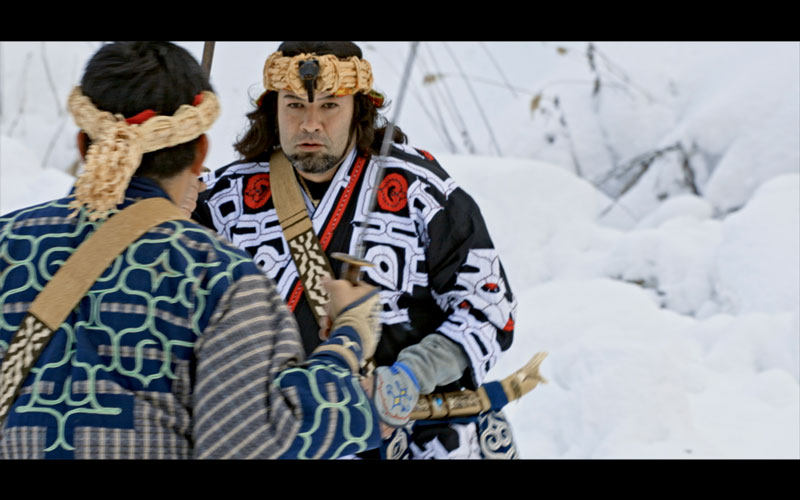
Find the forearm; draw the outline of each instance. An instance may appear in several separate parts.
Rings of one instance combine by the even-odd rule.
[[[407,347],[400,352],[395,363],[389,367],[383,366],[377,368],[375,375],[375,404],[379,417],[388,424],[395,427],[403,425],[407,422],[420,394],[430,394],[435,387],[459,380],[468,366],[468,359],[457,344],[438,334],[430,334],[414,345]]]
[[[240,281],[219,307],[210,327],[198,349],[198,362],[195,398],[195,452],[199,458],[332,458],[377,446],[380,442],[378,426],[373,417],[371,404],[346,358],[346,351],[357,357],[362,345],[357,335],[349,335],[347,329],[337,329],[324,345],[339,345],[344,350],[316,352],[304,362],[296,322],[267,280],[258,276]]]
[[[334,458],[375,448],[381,445],[380,431],[374,405],[361,386],[358,374],[365,355],[372,352],[359,333],[360,329],[345,321],[335,322],[330,337],[314,350],[307,361],[300,366],[283,371],[275,383],[284,391],[290,391],[297,400],[296,411],[306,415],[295,439],[281,458]]]
[[[497,252],[494,247],[485,224],[474,201],[460,189],[451,194],[443,210],[433,218],[428,227],[431,238],[426,254],[429,264],[432,295],[438,306],[449,316],[434,330],[459,345],[468,360],[468,371],[474,386],[481,384],[486,374],[497,362],[502,352],[508,349],[512,343],[516,310],[516,301]]]
[[[466,355],[462,347],[449,339],[439,334],[430,334],[422,339],[419,343],[403,349],[397,357],[397,361],[402,362],[412,370],[418,382],[420,394],[429,394],[437,387],[457,381],[462,377],[469,363],[469,359]]]
[[[361,386],[358,377],[352,373],[344,360],[329,352],[312,355],[302,366],[288,369],[281,373],[275,383],[278,390],[292,400],[295,420],[298,424],[295,434],[287,448],[279,458],[302,459],[322,459],[335,458],[356,453],[377,447],[381,444],[380,431],[375,413],[374,405]]]

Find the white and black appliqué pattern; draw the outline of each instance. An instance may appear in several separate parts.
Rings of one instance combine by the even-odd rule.
[[[283,237],[276,210],[257,210],[262,207],[271,206],[268,202],[271,197],[268,183],[263,187],[260,200],[253,192],[252,180],[260,176],[268,179],[269,171],[268,167],[259,163],[235,163],[205,178],[209,193],[213,190],[214,195],[207,199],[205,208],[215,230],[235,246],[249,252],[258,266],[270,278],[277,281],[280,273],[287,268],[292,259],[286,242]],[[296,268],[294,275],[284,277],[284,281],[293,282],[297,277]]]
[[[402,348],[416,343],[430,333],[438,332],[462,345],[471,362],[463,383],[477,386],[511,343],[516,303],[478,207],[429,154],[404,145],[395,145],[389,157],[367,158],[366,163],[353,151],[336,173],[325,195],[315,210],[307,200],[313,225],[328,255],[334,252],[357,254],[359,241],[363,244],[364,257],[376,265],[365,270],[365,280],[381,288],[383,333],[375,358],[379,365],[392,363]],[[217,171],[206,179],[209,189],[198,205],[198,212],[205,212],[205,224],[227,237],[234,245],[249,252],[265,274],[276,281],[279,292],[293,309],[301,330],[316,333],[303,336],[305,350],[310,353],[317,345],[317,326],[306,300],[302,297],[292,306],[291,296],[296,286],[298,273],[283,239],[274,206],[265,190],[255,189],[270,170],[267,164],[235,163]],[[332,221],[340,220],[326,240],[324,235]],[[335,259],[329,259],[335,275],[340,272]],[[369,206],[375,191],[377,207],[372,212]]]
[[[429,240],[427,228],[432,218],[444,208],[433,194],[433,190],[445,197],[457,187],[451,179],[440,179],[421,167],[389,157],[383,161],[384,174],[398,170],[406,170],[420,176],[409,182],[406,192],[407,211],[395,213],[385,209],[370,212],[369,204],[373,196],[373,191],[379,188],[381,179],[377,178],[379,170],[375,161],[367,171],[360,195],[357,200],[352,224],[354,228],[347,252],[353,254],[358,250],[357,246],[360,238],[365,248],[365,259],[374,263],[374,267],[365,269],[365,275],[382,288],[381,297],[383,306],[382,323],[387,324],[396,324],[410,321],[408,308],[399,306],[400,297],[413,292],[416,287],[429,288],[426,252]],[[430,178],[420,177],[427,173]]]
[[[462,344],[472,363],[480,371],[476,374],[482,381],[500,354],[501,347],[496,340],[497,324],[509,328],[510,315],[505,280],[501,279],[500,261],[495,251],[491,249],[474,249],[469,251],[466,262],[457,276],[456,282],[458,289],[436,297],[437,303],[444,309],[454,306],[455,310],[440,328],[439,332]]]

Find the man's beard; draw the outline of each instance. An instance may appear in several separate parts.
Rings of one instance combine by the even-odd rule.
[[[298,153],[286,156],[294,168],[303,173],[316,174],[321,174],[326,172],[335,167],[341,158],[331,154],[311,153]]]
[[[349,150],[349,146],[345,146],[342,152],[339,156],[317,152],[300,152],[290,155],[286,155],[293,167],[301,172],[311,174],[323,174],[338,166],[343,161]],[[351,127],[348,133],[346,144],[350,146],[355,130]],[[299,139],[301,140],[315,141],[317,139],[313,136],[304,136]]]

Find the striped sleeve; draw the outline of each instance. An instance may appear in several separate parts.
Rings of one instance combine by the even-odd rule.
[[[372,404],[351,370],[349,356],[331,352],[304,360],[303,350],[295,319],[278,295],[272,282],[260,274],[244,276],[231,286],[219,302],[209,325],[195,348],[197,358],[196,385],[193,396],[195,457],[200,458],[333,458],[380,446],[378,423],[373,417]],[[334,333],[330,342],[339,346],[358,341],[357,336],[343,331]]]

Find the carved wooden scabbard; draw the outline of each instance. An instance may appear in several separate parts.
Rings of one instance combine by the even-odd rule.
[[[491,382],[481,385],[476,391],[469,390],[421,395],[414,409],[410,415],[411,420],[432,420],[477,415],[491,409],[499,410],[509,402],[520,398],[532,390],[540,383],[547,383],[546,379],[539,373],[539,368],[547,353],[541,352],[535,355],[525,366],[498,382]]]

